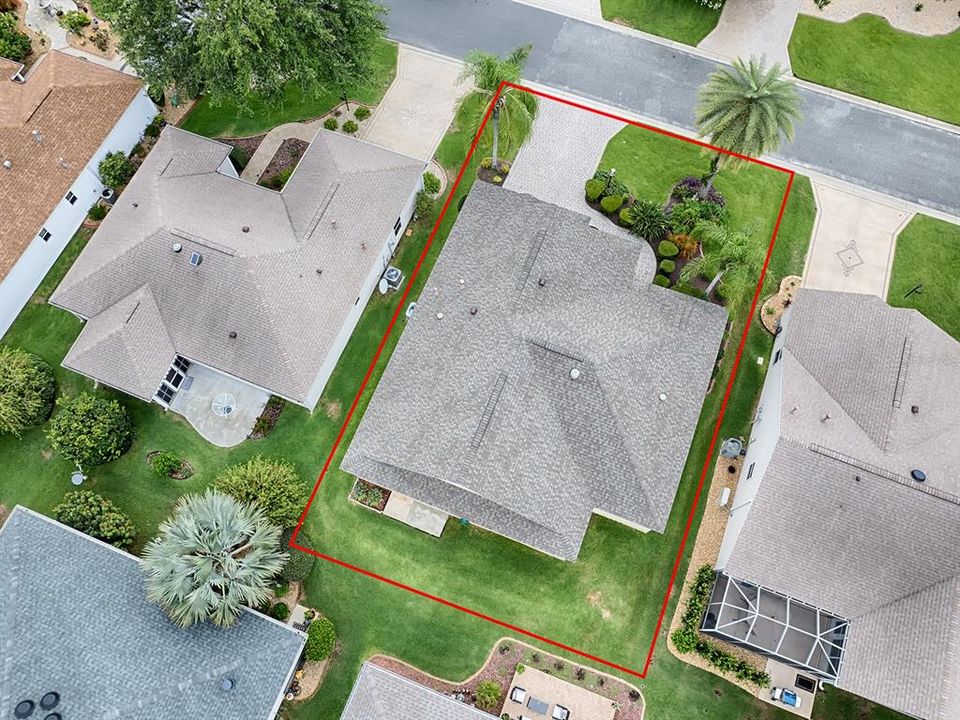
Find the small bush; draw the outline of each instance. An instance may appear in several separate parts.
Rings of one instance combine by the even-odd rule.
[[[632,222],[632,212],[631,207],[625,207],[620,210],[618,215],[619,219],[619,224],[625,227],[629,228]]]
[[[421,218],[427,217],[432,213],[434,206],[434,201],[427,192],[422,190],[417,193],[415,203],[415,214]]]
[[[18,436],[27,428],[39,425],[48,419],[53,409],[55,394],[55,382],[53,373],[49,365],[38,356],[7,346],[0,346],[0,434],[12,434]]]
[[[132,545],[135,535],[135,528],[131,520],[124,514],[109,500],[91,491],[82,490],[67,494],[61,503],[54,508],[54,516],[58,521],[90,536],[122,549],[127,549]]]
[[[727,219],[727,213],[724,207],[715,203],[705,202],[694,199],[687,199],[673,207],[670,214],[671,231],[676,234],[690,234],[699,222],[710,221],[724,224]]]
[[[376,507],[383,501],[384,497],[383,489],[375,485],[362,480],[358,480],[353,490],[353,498],[362,504],[372,507]]]
[[[230,154],[230,158],[238,172],[242,172],[246,167],[249,162],[250,156],[247,150],[239,145],[232,148]]]
[[[91,36],[91,40],[95,47],[105,53],[109,49],[110,36],[108,32],[102,29],[96,29]]]
[[[115,400],[108,400],[84,392],[74,398],[61,400],[51,421],[47,436],[56,451],[67,459],[84,467],[100,465],[118,458],[128,450],[134,439],[134,429],[126,410]]]
[[[108,211],[107,207],[98,203],[92,206],[88,212],[88,216],[91,220],[100,221],[104,219]]]
[[[323,127],[328,130],[333,131],[337,130],[338,126],[339,126],[338,121],[335,117],[329,117],[323,122]]]
[[[358,131],[359,127],[355,121],[351,120],[347,120],[343,125],[341,129],[345,133],[350,134],[354,134]]]
[[[165,124],[165,121],[162,114],[157,114],[146,127],[144,130],[144,136],[154,138],[158,138]]]
[[[672,242],[668,240],[664,240],[659,243],[657,251],[660,258],[673,258],[677,256],[679,252],[678,247]]]
[[[604,183],[600,180],[593,178],[586,181],[585,186],[585,192],[587,200],[591,202],[597,202],[604,190]]]
[[[308,498],[308,489],[292,464],[284,460],[270,459],[258,455],[244,463],[229,467],[214,480],[214,488],[244,503],[257,503],[269,521],[280,528],[291,528],[296,525]]]
[[[154,473],[161,477],[168,477],[179,471],[183,464],[181,457],[175,451],[165,450],[157,453],[151,459],[151,466]]]
[[[354,112],[354,116],[357,120],[361,121],[366,119],[371,115],[371,111],[367,107],[363,106],[358,106]]]
[[[671,274],[675,271],[676,265],[676,261],[669,259],[662,259],[659,265],[659,270],[665,275]]]
[[[290,613],[290,611],[286,604],[277,601],[271,608],[269,613],[271,617],[282,622],[288,620]]]
[[[603,183],[603,190],[600,197],[605,197],[611,195],[618,195],[625,196],[629,195],[629,191],[625,184],[614,175],[607,171],[597,171],[593,178]]]
[[[0,56],[16,61],[23,60],[31,53],[31,44],[29,36],[19,30],[17,22],[17,14],[5,12],[0,14]]]
[[[147,94],[149,99],[156,105],[163,107],[165,104],[165,93],[163,87],[158,85],[152,85],[147,88]]]
[[[670,279],[662,275],[659,274],[654,277],[653,284],[665,288],[670,286]]]
[[[665,236],[669,228],[669,223],[660,205],[656,202],[645,200],[639,200],[630,208],[629,227],[631,232],[652,242],[656,242]]]
[[[133,176],[135,169],[133,164],[122,151],[115,151],[107,154],[99,164],[98,169],[101,180],[106,187],[116,188],[123,185]]]
[[[304,654],[307,660],[314,661],[323,661],[332,654],[336,641],[335,629],[333,623],[325,616],[314,621],[308,628]]]
[[[725,201],[722,195],[715,187],[711,187],[704,198],[700,198],[701,191],[703,187],[703,183],[700,178],[692,176],[688,176],[683,178],[674,185],[671,194],[679,200],[696,199],[715,204],[725,205]]]
[[[280,548],[289,553],[289,559],[277,577],[284,582],[299,582],[305,580],[312,571],[316,558],[310,554],[289,546],[293,533],[293,529],[289,529],[281,535]],[[298,544],[304,547],[311,547],[311,540],[301,531],[298,537]]]
[[[679,257],[683,259],[688,260],[696,254],[700,246],[699,241],[691,235],[685,234],[670,234],[667,239],[677,245],[679,252]]]
[[[91,18],[83,12],[77,11],[69,11],[60,16],[58,21],[60,26],[77,35],[81,35],[84,28],[91,24]]]
[[[496,681],[490,680],[485,680],[478,683],[475,691],[476,705],[485,710],[492,710],[497,707],[502,697],[502,690],[500,686]]]
[[[618,211],[623,204],[625,199],[624,196],[618,195],[609,195],[602,198],[600,203],[603,211],[608,214],[612,214]]]
[[[440,191],[441,183],[439,178],[433,173],[428,171],[423,174],[423,183],[424,191],[432,196],[436,196]]]

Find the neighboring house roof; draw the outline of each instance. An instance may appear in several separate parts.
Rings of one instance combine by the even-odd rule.
[[[37,703],[42,695],[53,690],[61,695],[60,713],[69,718],[128,718],[144,720],[183,720],[187,718],[268,720],[273,718],[306,639],[302,633],[251,610],[245,610],[233,628],[218,628],[209,623],[185,629],[175,626],[160,608],[146,601],[144,577],[136,558],[18,505],[0,530],[0,679],[0,701],[7,710],[26,698]],[[225,677],[235,680],[234,688],[226,691],[219,686]]]
[[[490,720],[493,716],[369,662],[365,662],[362,667],[340,719],[348,720]]]
[[[575,560],[592,513],[596,510],[660,531],[666,524],[725,326],[726,313],[721,307],[650,284],[657,263],[647,243],[599,231],[586,216],[504,189],[478,182],[472,189],[368,407],[342,464],[345,470],[558,557]]]
[[[320,130],[281,193],[217,172],[232,147],[168,126],[122,195],[51,298],[51,302],[93,320],[146,286],[152,294],[168,339],[177,354],[303,403],[337,334],[357,300],[396,221],[419,182],[424,163],[344,135]],[[83,372],[125,392],[149,399],[164,374],[139,375],[133,381],[118,369],[117,345],[97,345]],[[152,325],[130,330],[126,344],[150,348],[159,345]],[[86,336],[96,331],[91,320],[81,333],[76,346],[91,347]],[[189,264],[194,251],[203,257],[199,265]]]
[[[118,122],[141,88],[141,84],[135,77],[56,51],[49,51],[32,67],[24,83],[10,79],[20,66],[0,59],[0,162],[10,160],[11,169],[0,168],[0,195],[3,199],[3,221],[0,225],[0,279],[5,277]],[[40,132],[40,143],[33,134],[35,130]]]
[[[960,344],[914,310],[890,308],[877,297],[801,289],[785,323],[780,437],[724,572],[819,607],[850,620],[838,686],[912,715],[939,720],[955,717],[960,703],[960,486]],[[924,470],[927,480],[920,484],[909,477],[912,469]]]

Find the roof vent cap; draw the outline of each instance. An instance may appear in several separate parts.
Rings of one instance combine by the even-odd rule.
[[[546,279],[542,277],[540,277],[537,282],[538,286],[543,288],[546,284]]]
[[[56,707],[60,701],[60,696],[57,692],[51,691],[46,693],[41,697],[40,704],[41,709],[46,710],[50,710]]]
[[[250,231],[250,227],[246,225],[243,225],[241,229],[243,233],[247,233]]]
[[[176,242],[172,244],[172,249],[174,253],[180,253],[182,250],[182,244],[178,242]]]
[[[224,677],[220,679],[219,685],[221,690],[228,691],[232,690],[235,687],[236,683],[234,679],[230,677]]]
[[[581,372],[578,367],[573,367],[570,371],[569,375],[572,380],[576,380],[581,376]]]
[[[42,135],[39,129],[34,129],[31,134],[35,142],[38,144],[42,143]]]
[[[917,405],[913,405],[912,407],[911,405],[911,412],[914,416],[915,415],[919,414],[921,408]]]
[[[667,397],[668,396],[664,393],[660,393],[658,397],[659,401],[664,402],[666,401]]]
[[[14,713],[14,717],[18,719],[26,718],[32,715],[35,708],[35,703],[31,700],[22,700],[15,706]]]
[[[8,170],[12,169],[13,164],[11,160],[7,159],[5,159],[2,164],[4,168]]]
[[[229,331],[228,337],[231,339],[236,339],[238,335],[236,331],[231,331],[230,333]]]
[[[436,316],[438,320],[439,319],[443,319],[444,315],[442,312],[438,312]]]
[[[478,307],[474,306],[470,308],[469,313],[471,315],[476,315],[478,311]]]
[[[926,478],[925,472],[919,469],[913,469],[910,474],[912,479],[917,482],[925,482]]]

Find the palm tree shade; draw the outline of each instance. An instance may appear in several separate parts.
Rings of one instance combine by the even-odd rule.
[[[715,71],[700,89],[695,119],[701,135],[708,137],[713,145],[747,156],[756,157],[778,149],[783,139],[793,139],[794,122],[800,119],[800,98],[794,84],[783,78],[784,70],[778,63],[768,68],[761,59],[751,58],[746,64],[740,59],[735,60],[732,67]],[[721,164],[735,163],[739,159],[718,153],[711,166],[710,182]]]
[[[706,291],[708,296],[722,279],[724,296],[729,303],[737,304],[744,300],[754,287],[765,258],[765,245],[752,227],[732,231],[717,222],[700,222],[694,229],[693,234],[701,243],[702,255],[691,260],[682,268],[680,275],[682,280],[688,281],[697,275],[714,275]]]
[[[260,605],[267,600],[269,583],[284,565],[288,555],[279,551],[278,542],[281,530],[270,524],[257,506],[242,503],[229,496],[208,489],[203,495],[187,495],[180,499],[172,516],[160,525],[160,534],[146,546],[141,563],[147,578],[147,598],[162,607],[176,624],[184,628],[207,619],[219,626],[229,626],[235,622],[243,607]]]
[[[465,59],[465,67],[460,79],[471,80],[475,88],[461,99],[460,107],[470,113],[472,126],[479,129],[489,104],[503,82],[518,83],[532,47],[528,44],[515,49],[504,59],[490,53],[478,50],[471,51]],[[491,112],[493,144],[492,151],[493,168],[499,167],[499,149],[501,138],[509,149],[517,149],[529,136],[537,110],[537,98],[530,93],[505,86]]]

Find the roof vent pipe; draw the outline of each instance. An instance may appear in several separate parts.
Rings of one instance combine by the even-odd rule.
[[[237,332],[233,331],[231,331],[230,333],[229,331],[228,337],[231,339],[236,339],[238,335],[237,336]]]
[[[926,478],[925,472],[919,469],[913,469],[911,472],[911,477],[914,481],[919,482],[925,482]]]
[[[172,249],[174,253],[180,253],[182,250],[182,244],[178,242],[176,242],[172,244]]]
[[[13,164],[11,160],[7,159],[5,160],[4,160],[2,164],[4,168],[8,170],[12,169]]]
[[[919,406],[915,405],[911,406],[911,413],[915,415],[919,414],[920,410]]]
[[[34,129],[31,134],[35,142],[38,144],[42,143],[42,134],[38,129]]]
[[[251,227],[244,225],[241,229],[243,233],[248,233]]]

